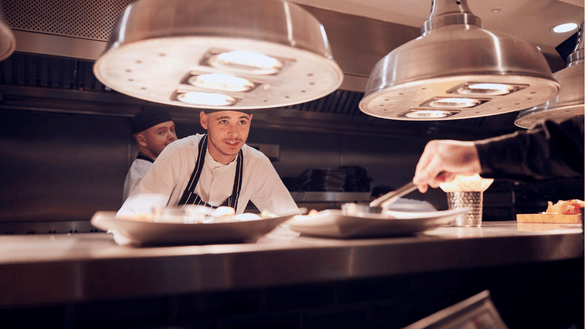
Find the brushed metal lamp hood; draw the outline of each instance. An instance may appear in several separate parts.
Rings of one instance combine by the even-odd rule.
[[[581,23],[577,45],[574,50],[568,57],[567,62],[567,67],[553,74],[553,77],[561,84],[561,89],[558,95],[553,99],[545,103],[532,108],[520,111],[515,123],[516,127],[529,128],[539,121],[547,119],[559,122],[563,121],[572,117],[584,115],[584,83],[585,55],[583,35],[583,31],[584,23]]]
[[[430,17],[421,28],[422,36],[401,46],[390,53],[377,63],[370,75],[364,96],[359,105],[362,112],[376,117],[400,120],[435,120],[458,119],[487,116],[516,111],[540,104],[556,96],[560,86],[554,79],[544,56],[534,45],[509,35],[483,30],[480,18],[471,14],[466,0],[433,0]]]
[[[14,52],[16,45],[15,37],[10,28],[6,25],[3,14],[2,10],[0,10],[0,61],[4,60],[10,56]]]
[[[242,109],[249,110],[290,105],[310,101],[331,93],[339,87],[343,79],[342,71],[333,59],[324,28],[315,17],[299,6],[285,1],[275,0],[141,0],[128,6],[122,14],[111,36],[105,51],[95,63],[94,72],[97,78],[107,86],[123,94],[153,102],[184,107],[212,109]]]

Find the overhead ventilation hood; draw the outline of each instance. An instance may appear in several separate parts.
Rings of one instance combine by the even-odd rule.
[[[344,73],[333,59],[324,28],[315,17],[299,6],[285,1],[276,0],[141,0],[128,6],[122,14],[109,40],[106,51],[95,63],[94,72],[97,78],[108,87],[130,96],[153,102],[176,106],[215,109],[247,109],[272,108],[311,101],[331,93],[341,85]]]
[[[574,117],[584,115],[584,85],[585,53],[583,35],[584,22],[580,24],[577,44],[574,50],[567,58],[567,67],[553,74],[553,77],[561,84],[561,89],[556,98],[538,106],[520,111],[519,115],[515,121],[516,126],[524,128],[530,128],[537,122],[543,120],[552,120],[558,122]]]
[[[364,97],[360,103],[360,109],[365,113],[376,117],[399,120],[447,120],[487,116],[516,111],[540,104],[555,97],[559,90],[559,84],[555,81],[545,58],[538,48],[530,43],[505,34],[483,30],[480,18],[471,14],[466,0],[433,0],[430,17],[421,28],[422,36],[399,47],[380,60],[371,72]]]
[[[2,1],[5,18],[17,41],[13,55],[0,62],[0,91],[2,98],[0,109],[12,109],[123,117],[131,117],[145,106],[166,106],[178,121],[191,123],[197,111],[192,108],[157,104],[122,94],[102,84],[95,76],[93,69],[95,62],[104,52],[118,19],[132,0],[109,0],[97,1],[75,0],[51,0],[51,7],[41,0],[29,0],[26,7],[19,1]],[[472,118],[463,120],[419,121],[384,120],[363,113],[358,105],[363,96],[371,70],[379,60],[398,47],[420,36],[420,28],[304,5],[300,5],[324,26],[334,59],[344,72],[343,82],[339,88],[326,96],[307,102],[256,112],[254,118],[255,125],[273,129],[353,133],[367,135],[420,136],[428,135],[458,138],[471,136],[482,138],[515,131],[514,121],[519,113],[511,113],[495,116]],[[557,51],[543,48],[545,56],[553,72],[564,69],[567,65]]]

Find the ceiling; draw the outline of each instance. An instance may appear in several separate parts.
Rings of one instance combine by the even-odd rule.
[[[554,26],[562,23],[573,22],[580,25],[584,19],[584,1],[580,0],[467,0],[468,4],[472,13],[482,19],[484,29],[510,34],[539,46],[543,52],[554,54],[556,47],[576,31],[558,34],[551,31]],[[433,0],[294,0],[292,2],[364,17],[415,27],[420,27],[429,17]]]
[[[145,106],[158,106],[117,93],[101,84],[93,74],[92,65],[104,50],[110,34],[120,12],[135,0],[0,0],[7,24],[14,32],[16,39],[16,52],[0,64],[0,109],[12,109],[82,113],[114,116],[131,116]],[[486,137],[516,130],[513,123],[518,113],[511,113],[479,118],[428,122],[409,122],[380,119],[363,114],[358,108],[370,71],[380,59],[396,48],[420,35],[420,27],[429,16],[432,0],[293,0],[314,15],[324,25],[335,59],[344,72],[344,81],[340,89],[323,98],[294,106],[259,112],[254,123],[277,129],[300,130],[316,130],[360,134],[458,137]],[[574,0],[469,0],[471,12],[482,19],[485,28],[494,32],[504,32],[532,42],[541,48],[553,72],[563,68],[567,65],[555,48],[571,37],[576,38],[575,31],[556,35],[549,31],[552,26],[565,21],[583,22],[583,2]],[[185,121],[192,121],[194,114],[192,110],[172,108],[173,116]]]

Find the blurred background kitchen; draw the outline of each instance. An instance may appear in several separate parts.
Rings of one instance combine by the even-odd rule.
[[[94,230],[89,223],[91,216],[98,210],[116,210],[120,207],[124,177],[136,153],[129,126],[130,118],[144,107],[167,106],[176,122],[178,138],[203,131],[198,122],[199,110],[157,104],[123,95],[105,86],[93,75],[93,64],[103,51],[120,11],[133,1],[115,0],[95,2],[77,1],[6,1],[2,2],[6,23],[17,39],[15,52],[0,64],[0,150],[0,180],[3,186],[0,199],[0,233],[88,232]],[[367,79],[375,64],[391,51],[420,35],[420,27],[428,17],[431,1],[376,2],[307,0],[298,2],[322,23],[327,33],[334,58],[343,71],[344,79],[341,87],[329,95],[309,102],[255,112],[249,142],[270,157],[276,169],[300,206],[315,210],[338,207],[341,202],[368,201],[375,186],[400,186],[411,180],[416,163],[427,141],[439,138],[470,140],[495,136],[521,129],[514,124],[519,112],[456,120],[432,121],[398,121],[372,117],[361,112],[357,105],[363,97]],[[540,47],[553,73],[563,69],[578,40],[577,28],[563,33],[554,33],[551,28],[562,23],[580,23],[583,19],[583,2],[567,0],[551,0],[510,2],[494,1],[470,1],[471,11],[482,19],[485,28],[514,35]],[[583,198],[583,179],[529,184],[512,181],[496,181],[485,193],[483,220],[514,219],[516,213],[530,213],[544,211],[548,200]],[[446,196],[441,190],[435,190],[423,195],[413,192],[407,198],[429,201],[438,209],[446,209]]]
[[[273,328],[275,323],[292,323],[291,328],[325,328],[402,327],[488,288],[510,328],[541,327],[565,329],[583,328],[583,281],[582,230],[548,233],[515,231],[512,237],[481,236],[483,231],[463,228],[457,238],[406,237],[365,241],[366,246],[353,246],[363,241],[333,241],[347,246],[325,247],[300,243],[254,251],[237,249],[264,245],[201,246],[148,248],[128,248],[116,245],[107,234],[80,234],[99,231],[89,223],[96,211],[116,211],[121,207],[124,178],[137,152],[130,130],[130,118],[146,107],[165,107],[171,112],[179,138],[204,131],[199,124],[199,109],[165,105],[128,96],[106,86],[94,75],[94,65],[103,53],[119,16],[132,0],[0,0],[4,18],[0,30],[0,108],[0,234],[11,257],[2,259],[2,284],[13,293],[0,294],[0,326],[14,324],[33,327],[114,327],[167,328],[169,323],[188,323],[197,317],[197,328]],[[406,43],[419,37],[433,0],[295,0],[324,26],[334,59],[343,73],[343,81],[337,90],[311,101],[255,111],[248,143],[267,155],[299,206],[319,210],[339,207],[344,202],[369,202],[373,195],[409,183],[425,144],[432,139],[475,140],[509,133],[523,128],[534,116],[520,118],[521,111],[451,120],[391,120],[368,115],[359,110],[371,72],[382,58]],[[584,3],[580,0],[469,0],[469,6],[488,31],[508,33],[540,48],[552,73],[562,72],[575,57],[583,61],[583,51],[572,57],[579,40],[578,25],[584,21]],[[484,192],[483,221],[515,221],[515,214],[543,212],[549,201],[584,198],[583,178],[533,182],[497,180]],[[413,192],[405,197],[428,202],[439,210],[447,209],[446,194],[437,188],[424,194]],[[557,34],[552,28],[567,23],[572,25]],[[583,92],[576,115],[583,116]],[[228,285],[206,286],[200,282],[224,283]],[[248,268],[266,270],[256,274]],[[13,260],[24,255],[23,262]]]

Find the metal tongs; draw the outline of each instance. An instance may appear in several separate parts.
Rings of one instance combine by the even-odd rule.
[[[379,214],[384,215],[389,209],[391,204],[393,203],[401,197],[415,190],[417,187],[411,180],[411,182],[374,200],[368,205],[359,204],[353,203],[349,203],[342,205],[342,213],[346,215],[357,216],[364,216],[368,214]]]
[[[382,211],[380,212],[385,213],[389,209],[390,205],[403,196],[417,189],[417,186],[411,181],[405,185],[393,191],[391,191],[372,201],[371,201],[369,205],[370,209],[382,206]]]
[[[393,191],[391,191],[385,194],[370,202],[369,206],[372,208],[382,206],[382,208],[387,208],[384,206],[388,206],[393,203],[398,199],[403,196],[417,189],[417,186],[411,181],[405,185]]]

